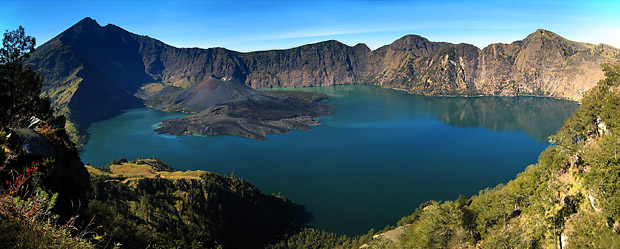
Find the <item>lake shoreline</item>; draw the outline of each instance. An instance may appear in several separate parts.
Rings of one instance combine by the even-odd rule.
[[[267,134],[268,140],[261,141],[227,135],[209,136],[185,136],[161,135],[154,132],[152,126],[163,120],[186,116],[180,113],[169,113],[147,108],[133,109],[115,118],[94,124],[89,131],[93,135],[81,154],[83,162],[98,166],[107,164],[114,158],[124,157],[131,160],[141,157],[158,157],[180,170],[203,170],[224,175],[234,174],[249,181],[265,193],[278,193],[305,207],[315,218],[306,225],[332,232],[351,235],[365,234],[369,228],[380,229],[411,213],[421,203],[428,200],[451,200],[462,194],[469,197],[482,189],[506,182],[537,160],[538,156],[548,145],[546,137],[559,129],[565,118],[575,110],[577,104],[551,99],[523,97],[501,98],[451,98],[418,96],[369,85],[341,86],[303,89],[327,94],[331,97],[322,103],[332,106],[331,115],[318,118],[321,124],[309,130],[294,130],[285,134]]]

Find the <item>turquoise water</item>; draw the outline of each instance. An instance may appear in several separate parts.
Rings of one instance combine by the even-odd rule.
[[[230,176],[232,173],[251,182],[266,193],[280,193],[306,208],[314,216],[308,225],[334,232],[353,235],[366,233],[370,228],[380,229],[413,212],[420,203],[429,200],[455,200],[460,194],[471,196],[481,189],[511,180],[528,165],[536,162],[539,153],[548,146],[547,137],[558,130],[565,119],[576,110],[577,103],[544,98],[524,97],[503,98],[495,97],[466,98],[417,96],[398,91],[363,85],[303,88],[303,90],[328,93],[331,98],[324,103],[333,107],[332,115],[319,118],[321,125],[313,126],[312,130],[299,130],[284,134],[268,135],[268,140],[261,141],[229,136],[182,136],[158,135],[152,131],[161,120],[185,115],[166,113],[147,108],[134,109],[112,119],[93,124],[89,130],[91,136],[81,155],[83,162],[99,166],[104,165],[114,158],[158,157],[180,170],[202,169]]]

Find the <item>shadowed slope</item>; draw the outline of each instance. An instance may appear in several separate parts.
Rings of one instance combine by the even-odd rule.
[[[218,104],[236,101],[240,101],[249,100],[258,101],[266,99],[267,94],[250,88],[236,80],[233,80],[229,77],[218,79],[212,76],[203,81],[198,85],[180,93],[174,101],[173,104],[177,104],[182,106],[195,112],[199,112],[212,107]]]
[[[140,95],[149,105],[165,110],[178,110],[169,106],[175,104],[198,107],[193,112],[233,96],[223,96],[213,100],[198,100],[185,96],[182,102],[170,103],[169,98],[174,92],[187,90],[209,80],[210,75],[228,75],[251,88],[297,87],[360,83],[367,83],[427,95],[452,95],[467,96],[486,95],[501,96],[534,95],[578,100],[604,75],[598,66],[604,62],[612,62],[620,58],[620,50],[604,44],[598,45],[570,41],[550,31],[538,30],[521,40],[508,44],[492,44],[483,49],[467,44],[454,44],[443,42],[434,42],[418,35],[407,35],[372,52],[364,43],[352,47],[333,40],[311,44],[289,49],[242,53],[221,48],[176,48],[152,38],[131,33],[119,27],[109,24],[102,27],[94,19],[86,18],[53,39],[40,46],[27,63],[41,72],[45,80],[43,94],[50,97],[57,111],[68,116],[70,121],[79,124],[76,131],[83,133],[90,123],[108,118],[119,113],[124,109],[137,106],[139,102],[133,95],[145,88],[152,90],[146,95]],[[73,102],[74,92],[79,92],[82,100]],[[88,108],[99,103],[107,108]]]

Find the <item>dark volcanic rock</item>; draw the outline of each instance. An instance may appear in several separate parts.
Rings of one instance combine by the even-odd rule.
[[[26,167],[36,162],[41,163],[38,169],[41,179],[40,186],[59,195],[52,211],[60,216],[61,222],[67,221],[74,214],[87,207],[88,202],[86,194],[90,187],[90,177],[79,157],[75,144],[70,141],[63,127],[55,127],[41,121],[27,127],[6,128],[5,132],[8,134],[8,140],[1,146],[7,153],[7,158],[0,166],[0,179],[3,184],[9,180],[13,180],[14,174],[18,172],[24,172]],[[56,121],[64,118],[60,117]]]
[[[102,27],[94,19],[86,18],[36,49],[27,63],[42,74],[44,79],[43,94],[51,99],[54,107],[62,114],[67,114],[70,121],[77,125],[77,131],[83,131],[89,124],[118,114],[124,109],[139,106],[141,101],[132,95],[146,88],[150,89],[148,97],[167,89],[195,89],[212,75],[229,75],[251,88],[295,87],[359,83],[366,83],[428,95],[493,95],[500,96],[533,95],[580,100],[583,94],[604,76],[599,64],[620,59],[620,50],[604,44],[596,45],[571,41],[549,31],[539,29],[522,40],[507,44],[492,44],[482,49],[469,44],[455,44],[431,41],[418,35],[408,35],[373,51],[362,43],[352,47],[333,40],[288,49],[242,53],[220,48],[176,48],[149,37],[134,34],[110,24]],[[184,98],[182,105],[205,107],[221,101],[212,101]],[[159,98],[151,106],[167,110],[166,98]]]
[[[212,107],[218,104],[230,102],[251,100],[257,102],[268,100],[273,97],[263,92],[254,90],[236,80],[234,80],[229,76],[223,77],[220,79],[215,76],[211,76],[196,86],[184,91],[177,95],[175,99],[172,100],[172,105],[179,105],[194,112],[198,112]]]
[[[265,134],[276,133],[284,133],[294,129],[310,129],[310,125],[320,124],[312,118],[326,115],[327,106],[315,102],[277,95],[273,95],[252,89],[229,77],[223,77],[222,80],[211,77],[199,85],[182,92],[172,101],[175,105],[179,105],[183,108],[198,112],[198,114],[182,118],[167,120],[163,121],[160,128],[156,129],[156,132],[177,135],[195,134],[210,135],[228,134],[262,140],[266,139]]]

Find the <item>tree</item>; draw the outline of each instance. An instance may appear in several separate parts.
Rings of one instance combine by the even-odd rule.
[[[35,39],[25,35],[24,28],[20,26],[17,30],[5,32],[0,53],[0,111],[0,126],[4,126],[12,124],[32,115],[36,116],[41,119],[47,119],[52,117],[52,113],[49,100],[39,97],[43,80],[37,72],[31,70],[29,66],[23,66],[22,63],[28,58],[30,53],[34,51]]]
[[[10,32],[7,30],[4,35],[3,42],[3,46],[0,50],[0,65],[12,63],[20,63],[24,60],[29,58],[29,53],[33,52],[36,42],[35,38],[25,35],[25,29],[21,26],[16,30]]]
[[[620,63],[612,63],[614,64],[608,63],[601,64],[606,77],[606,78],[600,81],[604,84],[610,86],[616,86],[620,85]]]

